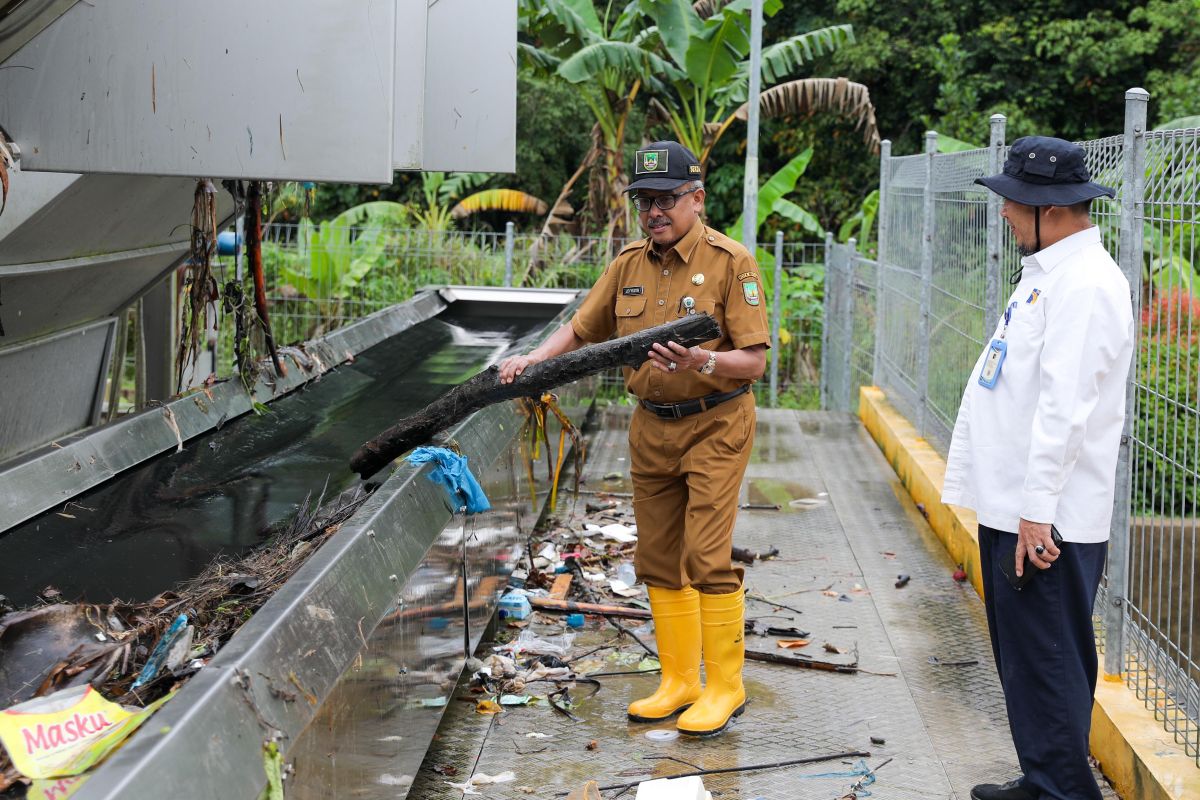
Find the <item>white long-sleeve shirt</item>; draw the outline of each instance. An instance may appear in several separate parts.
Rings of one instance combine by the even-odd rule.
[[[978,382],[991,339],[976,363],[964,392],[950,446],[942,502],[974,509],[981,525],[1016,533],[1020,519],[1055,524],[1065,541],[1098,542],[1107,541],[1113,508],[1115,471],[1125,412],[1126,382],[1135,339],[1129,284],[1102,244],[1098,228],[1090,227],[1023,259],[1023,275],[1007,306],[1012,309],[1006,332],[1003,314],[992,338],[1004,337],[1008,350],[995,388],[987,389]]]

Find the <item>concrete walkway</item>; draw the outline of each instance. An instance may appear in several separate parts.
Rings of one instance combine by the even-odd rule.
[[[951,579],[955,568],[856,417],[840,414],[760,409],[756,445],[743,490],[743,502],[782,505],[781,510],[747,509],[740,512],[734,544],[759,551],[777,546],[781,557],[746,568],[747,616],[768,625],[800,628],[812,642],[798,653],[844,665],[856,662],[861,671],[851,675],[747,661],[745,678],[752,705],[727,733],[713,740],[654,740],[653,730],[673,730],[670,724],[632,724],[624,717],[627,701],[652,691],[658,677],[652,674],[600,678],[602,689],[576,706],[577,723],[544,704],[510,708],[497,717],[475,714],[473,702],[451,702],[409,798],[460,798],[463,792],[448,785],[476,774],[515,773],[516,780],[475,790],[488,798],[549,798],[578,788],[591,778],[606,786],[680,774],[696,768],[723,769],[858,751],[871,754],[797,766],[705,776],[705,785],[715,797],[835,800],[848,795],[865,767],[879,768],[869,796],[889,800],[966,798],[975,783],[1007,780],[1019,773],[988,641],[983,605],[972,589]],[[628,470],[625,430],[629,409],[606,411],[591,445],[585,485],[614,488],[603,476]],[[574,644],[578,653],[612,640],[616,630],[595,618]],[[746,636],[748,649],[782,653],[772,637]],[[604,798],[634,797],[636,788],[605,790]],[[597,665],[606,671],[633,670],[633,666]],[[896,587],[898,575],[911,576],[906,586]],[[476,655],[491,653],[486,641]],[[455,697],[469,696],[461,685]],[[845,653],[828,652],[825,643]]]

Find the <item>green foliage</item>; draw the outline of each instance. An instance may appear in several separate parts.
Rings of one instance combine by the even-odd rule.
[[[402,226],[408,216],[408,209],[399,203],[380,201],[353,207],[319,227],[308,220],[301,220],[298,237],[299,247],[291,259],[276,248],[264,248],[264,265],[270,259],[278,259],[279,274],[302,295],[334,304],[347,298],[369,272],[378,265],[386,251],[391,230]]]
[[[863,201],[858,211],[853,215],[845,220],[839,230],[837,239],[844,244],[851,238],[855,238],[857,250],[864,253],[871,250],[871,236],[872,228],[878,212],[880,195],[877,188],[869,194]]]
[[[1134,448],[1134,468],[1133,505],[1135,514],[1192,515],[1200,511],[1200,481],[1196,454],[1200,451],[1200,422],[1196,409],[1196,392],[1200,355],[1200,300],[1179,288],[1156,295],[1153,302],[1143,311],[1138,356],[1138,381],[1144,388],[1138,391],[1134,433],[1140,445]]]
[[[1123,93],[1132,86],[1144,86],[1151,94],[1150,120],[1160,123],[1200,112],[1200,0],[1062,0],[1033,4],[1004,0],[983,4],[961,0],[936,0],[932,3],[888,2],[881,0],[826,0],[807,3],[787,3],[764,29],[764,47],[795,32],[836,24],[852,24],[855,38],[829,55],[823,73],[840,75],[870,86],[881,133],[892,140],[895,155],[922,152],[924,130],[931,128],[962,141],[982,145],[988,141],[990,114],[1005,113],[1009,140],[1034,132],[1079,140],[1120,133],[1123,128]],[[766,174],[806,147],[817,145],[814,159],[797,190],[797,202],[814,213],[827,229],[837,230],[878,183],[878,161],[864,155],[860,144],[834,123],[817,117],[798,125],[796,120],[763,120],[760,165]],[[727,214],[725,204],[717,203],[712,213]]]
[[[642,10],[654,22],[666,56],[676,69],[662,75],[670,85],[670,91],[656,98],[666,107],[674,137],[698,155],[702,163],[707,162],[712,146],[730,120],[730,114],[747,98],[749,78],[749,1],[741,0],[722,5],[704,20],[688,0],[642,0]],[[761,74],[763,89],[791,75],[802,66],[852,41],[853,35],[849,25],[831,25],[821,29],[787,36],[763,49]],[[784,7],[781,1],[764,3],[764,17],[772,17]],[[714,132],[710,125],[722,126]]]
[[[793,191],[797,182],[804,172],[813,156],[813,149],[810,147],[793,158],[763,184],[758,191],[758,216],[755,230],[760,229],[764,222],[773,214],[778,214],[786,219],[799,225],[807,232],[816,235],[821,235],[822,231],[815,217],[797,204],[787,199],[786,195]],[[743,215],[739,215],[736,220],[726,231],[727,235],[740,241],[743,233]]]

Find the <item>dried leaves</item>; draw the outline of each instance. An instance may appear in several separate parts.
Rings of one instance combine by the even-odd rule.
[[[870,98],[869,90],[865,85],[842,78],[804,78],[776,85],[760,93],[760,113],[763,118],[787,116],[810,116],[819,112],[836,114],[853,122],[856,130],[862,129],[865,144],[872,153],[878,152],[881,139],[875,120],[875,110]],[[744,122],[748,117],[748,104],[743,104],[733,115]]]

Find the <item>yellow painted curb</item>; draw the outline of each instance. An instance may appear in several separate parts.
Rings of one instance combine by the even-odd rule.
[[[1195,800],[1200,797],[1200,769],[1119,677],[1100,676],[1092,718],[1091,751],[1124,800]],[[940,500],[946,466],[943,458],[887,400],[882,389],[864,386],[860,389],[859,416],[954,561],[962,565],[977,593],[983,595],[978,552],[977,521],[973,511],[945,505]]]

